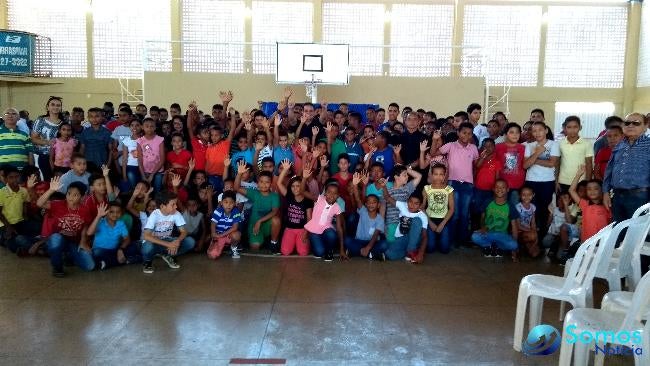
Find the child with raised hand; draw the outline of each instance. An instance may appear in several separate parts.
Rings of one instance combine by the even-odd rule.
[[[153,191],[153,187],[149,187],[147,183],[143,181],[137,184],[126,206],[128,212],[140,220],[141,226],[141,233],[140,240],[144,240],[144,229],[149,217],[157,207],[156,201],[150,197]]]
[[[281,127],[282,121],[280,113],[276,113],[274,121],[274,129],[273,133],[274,137],[273,144],[273,154],[274,164],[277,168],[283,161],[287,160],[293,163],[294,161],[294,153],[290,145],[287,131],[281,131]]]
[[[500,178],[505,180],[509,188],[509,202],[513,205],[519,204],[519,190],[523,185],[525,181],[526,173],[524,169],[524,163],[525,149],[524,145],[520,144],[519,140],[521,136],[521,127],[516,123],[508,123],[505,128],[506,134],[506,138],[505,143],[497,144],[495,148],[495,156],[502,164],[502,169],[500,173]]]
[[[144,230],[144,240],[142,244],[143,270],[144,274],[150,274],[154,272],[153,259],[156,254],[161,254],[162,258],[170,268],[175,269],[181,268],[174,257],[185,253],[191,250],[195,245],[195,240],[187,236],[187,232],[185,228],[185,222],[181,214],[177,210],[177,196],[171,192],[160,192],[156,197],[156,201],[158,209],[154,210],[147,220]],[[172,237],[174,227],[178,227],[179,237]]]
[[[218,126],[213,126],[210,130],[210,139],[211,143],[207,149],[206,154],[206,165],[205,169],[208,175],[208,180],[213,187],[215,192],[220,193],[223,191],[223,175],[224,167],[223,163],[225,159],[230,153],[231,141],[232,141],[236,122],[233,115],[230,121],[230,127],[228,136],[224,139],[223,136],[224,132],[222,128]]]
[[[440,253],[447,254],[450,250],[451,241],[450,236],[450,231],[447,225],[453,216],[455,207],[454,201],[453,188],[447,184],[447,168],[443,165],[435,165],[430,169],[429,180],[431,184],[424,186],[422,193],[423,200],[422,207],[426,207],[426,214],[428,218],[427,235],[427,252],[432,253],[437,249]]]
[[[578,183],[586,172],[586,166],[582,165],[577,168],[576,174],[569,188],[569,193],[573,201],[577,203],[582,213],[582,225],[580,239],[582,243],[597,233],[611,222],[611,212],[603,203],[603,195],[601,182],[597,180],[587,180],[586,194],[586,198],[581,198],[577,191],[577,187]]]
[[[379,214],[380,200],[376,195],[370,195],[365,198],[365,205],[363,202],[359,187],[360,183],[368,179],[368,172],[355,172],[352,181],[352,194],[358,213],[359,218],[354,237],[346,237],[345,242],[346,251],[349,256],[361,256],[370,259],[385,260],[386,241],[381,239],[384,232],[384,218]]]
[[[64,277],[63,264],[63,256],[65,252],[71,257],[75,264],[84,270],[89,271],[93,270],[95,265],[90,248],[87,243],[86,229],[92,219],[81,204],[81,200],[86,191],[86,186],[79,182],[73,182],[66,188],[66,196],[64,200],[48,200],[52,195],[60,190],[61,186],[59,177],[55,177],[51,180],[49,188],[37,201],[38,207],[45,209],[52,222],[48,228],[51,234],[47,241],[47,249],[52,267],[52,274],[56,277]]]
[[[98,269],[105,269],[127,263],[127,258],[131,259],[130,263],[135,262],[135,258],[139,257],[138,249],[130,244],[129,232],[125,224],[120,218],[122,214],[122,209],[119,203],[110,201],[109,205],[102,201],[97,208],[97,213],[94,219],[88,228],[86,233],[90,236],[95,236],[92,247],[92,254]]]
[[[532,188],[527,186],[523,186],[520,191],[520,197],[521,201],[515,207],[519,214],[518,224],[517,226],[519,231],[518,238],[520,243],[527,249],[528,253],[531,257],[536,258],[540,253],[540,249],[538,243],[538,238],[536,220],[536,207],[532,202],[535,194]]]
[[[165,160],[168,169],[171,169],[175,173],[180,175],[184,180],[188,173],[189,162],[192,158],[192,154],[184,148],[184,136],[180,133],[176,132],[171,135],[171,144],[172,150],[168,152]]]
[[[307,198],[304,190],[305,182],[311,174],[311,170],[307,168],[303,172],[302,177],[293,176],[288,182],[289,190],[283,181],[291,169],[291,162],[288,160],[284,160],[281,165],[280,175],[277,182],[278,191],[282,196],[286,197],[286,211],[283,216],[286,218],[285,227],[281,242],[281,253],[286,256],[292,254],[295,250],[299,256],[305,256],[309,254],[309,243],[305,226],[312,217],[312,211],[314,203],[311,199]]]
[[[213,213],[211,219],[211,229],[210,231],[212,240],[207,252],[208,258],[213,259],[219,258],[226,244],[231,246],[232,258],[236,259],[240,257],[238,247],[241,238],[241,234],[239,230],[239,226],[243,221],[243,217],[241,212],[235,205],[235,191],[225,191],[220,205]]]
[[[110,170],[106,165],[102,165],[102,175],[94,174],[89,178],[89,193],[82,201],[82,205],[87,211],[92,219],[97,213],[97,208],[101,202],[107,203],[116,199],[116,196],[109,178]]]
[[[141,137],[142,129],[142,124],[138,119],[134,119],[130,124],[132,135],[123,139],[121,143],[122,155],[122,165],[121,163],[122,180],[129,183],[130,189],[133,189],[142,178],[140,172],[138,158],[138,144],[137,140]]]
[[[257,189],[252,189],[242,188],[242,177],[249,169],[244,161],[237,162],[237,174],[234,184],[235,191],[240,193],[248,198],[252,205],[248,230],[250,246],[252,250],[259,250],[266,238],[270,238],[270,248],[273,253],[279,253],[279,249],[278,240],[281,227],[281,221],[278,215],[280,204],[279,194],[271,191],[272,178],[272,174],[265,171],[260,173],[257,179]]]
[[[206,160],[206,152],[210,142],[210,136],[209,127],[205,125],[200,125],[200,118],[196,101],[193,101],[189,104],[187,118],[187,128],[192,148],[192,152],[196,165],[196,169],[201,171],[205,170]]]
[[[341,259],[348,259],[344,245],[344,227],[343,222],[345,218],[343,216],[344,210],[337,201],[339,197],[339,188],[338,183],[334,180],[328,180],[325,185],[323,194],[319,195],[314,205],[312,217],[305,226],[308,234],[314,256],[318,258],[322,257],[324,261],[329,262],[333,260],[334,250],[338,241]],[[336,222],[336,229],[333,224],[334,218]]]
[[[481,217],[481,229],[472,234],[472,241],[482,249],[484,257],[501,257],[499,250],[508,251],[512,251],[512,260],[517,263],[518,241],[518,224],[519,214],[515,207],[508,202],[508,186],[504,179],[498,179],[495,184],[494,189],[494,200],[488,203]],[[509,223],[512,229],[512,235],[508,234],[508,229]]]
[[[77,140],[71,136],[73,135],[71,124],[65,122],[60,124],[58,135],[51,145],[49,157],[51,169],[60,168],[66,171],[70,169],[71,158],[75,148],[77,145]]]
[[[137,151],[139,168],[141,177],[154,187],[154,191],[159,192],[162,188],[163,170],[165,163],[165,155],[164,138],[156,134],[156,126],[154,120],[150,118],[145,118],[143,122],[143,127],[144,135],[136,140],[138,144]]]
[[[409,196],[413,193],[420,182],[422,175],[418,172],[412,169],[411,166],[396,165],[393,169],[392,178],[393,176],[393,184],[390,188],[387,184],[382,184],[382,192],[386,202],[385,215],[387,228],[386,233],[387,241],[392,242],[396,239],[395,233],[399,223],[400,212],[395,203],[401,201],[406,202]]]

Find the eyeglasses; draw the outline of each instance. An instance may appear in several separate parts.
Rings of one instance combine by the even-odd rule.
[[[625,121],[622,123],[626,126],[628,126],[632,125],[637,127],[642,125],[642,122],[638,121]]]
[[[12,112],[6,112],[3,114],[7,116],[12,115],[18,115],[18,113]]]

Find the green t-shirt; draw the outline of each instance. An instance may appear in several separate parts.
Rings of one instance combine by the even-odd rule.
[[[491,201],[487,206],[485,210],[485,224],[489,232],[494,232],[507,233],[510,222],[512,220],[518,219],[519,215],[517,210],[507,202],[503,204],[498,204],[494,201]]]
[[[266,195],[264,195],[257,190],[253,189],[246,189],[246,196],[252,205],[250,221],[254,223],[262,217],[268,214],[275,208],[280,208],[280,202],[279,195],[274,192],[270,192]]]
[[[346,153],[346,148],[344,142],[337,138],[333,142],[331,148],[330,171],[332,175],[339,171],[338,164],[338,158],[340,154]]]

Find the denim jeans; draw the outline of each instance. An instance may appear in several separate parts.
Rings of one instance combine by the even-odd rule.
[[[338,234],[334,229],[330,228],[325,230],[322,234],[309,233],[309,240],[312,248],[312,252],[316,257],[322,257],[326,252],[333,251],[337,244],[338,240]]]
[[[345,240],[345,248],[347,249],[350,256],[361,256],[360,250],[369,244],[369,240],[361,240],[350,237],[346,237]],[[385,240],[378,240],[373,247],[370,252],[373,257],[380,257],[386,250],[387,245]]]
[[[223,186],[224,188],[223,180],[222,176],[216,175],[209,175],[208,177],[209,185],[210,183],[213,187],[214,194],[217,195],[223,192]]]
[[[81,249],[78,244],[58,233],[56,233],[51,235],[47,242],[47,246],[51,264],[55,270],[63,270],[63,259],[64,253],[72,259],[77,266],[86,271],[91,271],[94,269],[95,265],[91,252]]]
[[[440,253],[444,254],[448,254],[450,251],[450,244],[451,244],[448,225],[446,225],[440,233],[434,232],[431,228],[427,228],[427,252],[430,253],[434,252],[437,249]]]
[[[472,236],[472,241],[480,247],[483,248],[490,247],[495,244],[499,249],[506,251],[514,251],[518,249],[518,243],[514,240],[512,236],[507,233],[493,232],[488,232],[484,234],[479,232],[474,232]]]
[[[616,191],[612,199],[612,211],[613,221],[618,222],[631,218],[635,210],[646,203],[650,202],[650,191],[646,190],[647,191]]]
[[[36,241],[35,237],[40,234],[42,223],[32,220],[24,220],[12,225],[16,231],[16,235],[4,241],[6,229],[5,227],[0,228],[0,234],[1,236],[0,241],[3,241],[4,245],[12,252],[16,252],[19,250],[28,250]]]
[[[404,258],[408,252],[409,253],[416,252],[420,244],[423,227],[420,218],[412,218],[410,227],[408,233],[403,233],[403,236],[397,237],[395,241],[389,244],[385,252],[386,258],[390,260],[398,260]]]
[[[119,263],[117,260],[117,249],[109,249],[94,247],[92,249],[92,254],[94,259],[96,263],[105,262],[106,268],[113,267],[128,263],[128,264],[137,263],[142,261],[142,255],[140,254],[140,250],[139,245],[132,244],[122,250],[126,259],[126,263]]]
[[[130,190],[134,189],[138,182],[140,182],[142,179],[138,166],[128,166],[127,164],[126,170],[127,180],[129,184],[130,188]]]
[[[141,250],[142,256],[142,260],[145,262],[151,262],[156,254],[167,254],[167,248],[161,245],[155,244],[146,240],[142,242]],[[181,255],[193,249],[195,245],[195,241],[192,237],[188,236],[182,240],[175,256]],[[170,238],[172,237],[160,239],[169,242],[176,240],[176,238]]]
[[[469,223],[470,207],[473,195],[473,184],[466,182],[461,183],[460,181],[450,180],[449,182],[454,190],[454,194],[455,210],[450,229],[452,229],[452,237],[457,244],[466,243],[469,239]]]
[[[535,215],[536,223],[539,232],[537,237],[543,238],[546,234],[548,230],[548,224],[549,212],[548,207],[552,201],[555,190],[555,182],[553,181],[542,182],[530,181],[526,181],[526,185],[532,188],[535,195],[534,196],[532,202],[536,207],[536,211]]]
[[[154,189],[154,192],[160,192],[162,188],[163,178],[163,173],[157,172],[159,173],[154,173],[154,177],[151,181],[151,185]],[[146,173],[147,175],[151,175],[152,174]]]

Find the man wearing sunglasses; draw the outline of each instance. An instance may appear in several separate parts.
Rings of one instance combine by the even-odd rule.
[[[617,222],[630,218],[637,208],[650,201],[650,137],[646,134],[648,125],[647,120],[643,114],[637,113],[627,115],[622,125],[625,138],[614,147],[604,176],[603,189],[604,194],[603,203],[612,210],[613,220]]]

